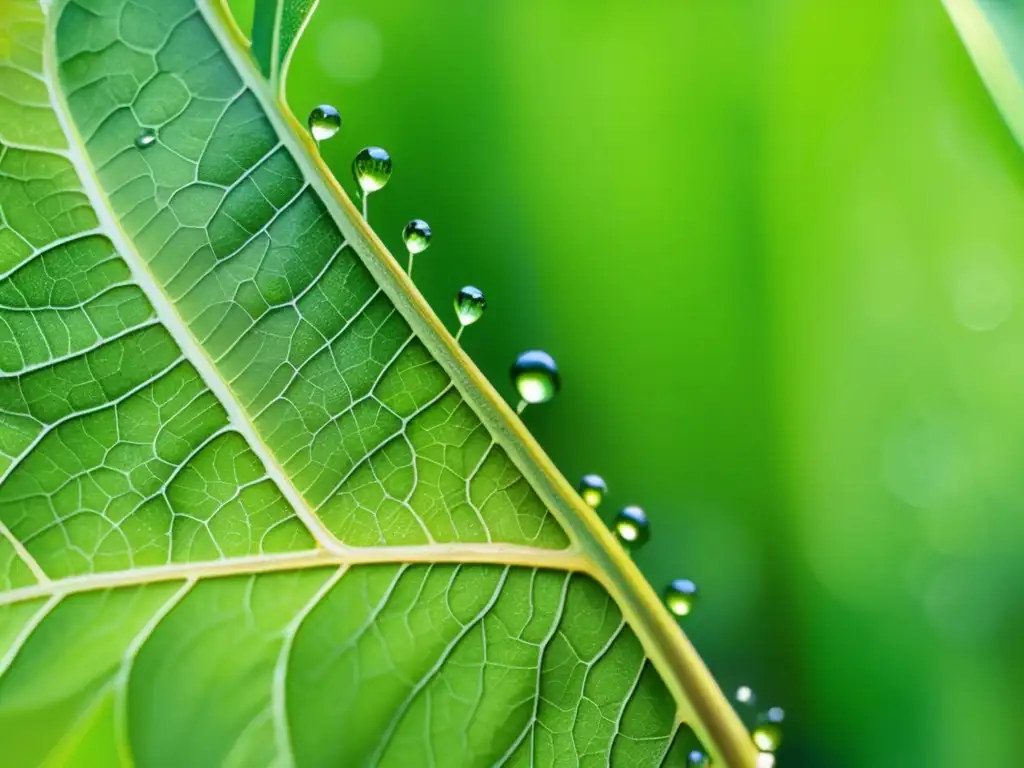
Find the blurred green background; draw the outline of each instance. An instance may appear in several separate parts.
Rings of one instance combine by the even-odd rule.
[[[322,153],[350,191],[349,160],[362,145],[379,144],[391,152],[396,168],[388,188],[371,199],[371,222],[394,251],[408,218],[425,217],[435,230],[434,245],[417,262],[416,281],[442,318],[450,319],[453,292],[470,282],[487,293],[489,312],[464,336],[465,348],[510,399],[507,366],[522,349],[540,347],[556,356],[564,379],[560,399],[527,412],[526,421],[569,479],[597,471],[611,484],[604,514],[628,502],[645,506],[652,521],[653,539],[636,559],[657,588],[675,576],[695,579],[703,593],[685,628],[726,692],[750,683],[764,706],[782,705],[788,717],[779,766],[1019,766],[1024,650],[1024,319],[1017,293],[1024,285],[1024,157],[999,119],[938,0],[924,2],[779,0],[445,0],[322,0],[290,70],[289,101],[298,116],[322,101],[338,105],[345,124]],[[247,30],[252,0],[239,0],[235,11]]]

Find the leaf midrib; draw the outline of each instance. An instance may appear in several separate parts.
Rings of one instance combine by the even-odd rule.
[[[712,757],[736,768],[754,767],[757,753],[747,732],[694,649],[653,589],[592,508],[586,505],[501,396],[453,338],[400,265],[361,216],[322,159],[313,142],[287,106],[268,89],[248,55],[248,44],[233,22],[227,0],[198,0],[198,7],[240,76],[257,98],[282,142],[291,152],[305,180],[318,192],[335,224],[430,353],[451,378],[455,386],[558,521],[570,540],[570,550],[578,550],[590,563],[589,572],[614,599],[677,702],[677,722],[690,724],[703,743],[721,749]]]
[[[412,562],[484,562],[585,571],[593,571],[593,562],[580,556],[576,547],[559,550],[502,544],[486,545],[460,542],[398,547],[352,547],[341,542],[323,525],[311,504],[307,502],[261,437],[252,419],[239,402],[209,355],[187,325],[118,222],[96,176],[62,93],[52,86],[60,82],[56,64],[54,19],[47,13],[48,34],[44,36],[43,68],[49,100],[68,143],[66,156],[78,175],[85,193],[99,220],[99,226],[94,231],[108,237],[127,265],[132,277],[149,300],[158,321],[170,334],[186,360],[192,365],[226,411],[229,426],[217,432],[235,431],[240,434],[262,463],[267,474],[282,493],[321,549],[332,554],[324,556],[322,563],[341,564]],[[56,591],[64,593],[110,586],[140,583],[205,573],[205,563],[137,569],[121,572],[121,578],[106,580],[99,574],[64,580],[51,580],[19,540],[16,546],[33,572],[42,576],[43,588],[12,591],[0,597],[0,604]],[[252,568],[252,562],[269,556],[259,555],[230,561],[236,565],[222,572],[232,574],[288,568],[288,558],[275,558],[269,568]],[[298,560],[294,567],[303,567]]]
[[[264,469],[321,548],[284,556],[262,555],[217,563],[162,566],[64,579],[0,595],[0,603],[33,597],[56,597],[76,591],[117,586],[116,579],[137,579],[136,583],[315,566],[346,565],[363,562],[486,562],[587,572],[613,597],[677,702],[677,722],[688,721],[718,759],[737,768],[754,765],[755,753],[747,734],[676,623],[593,510],[585,506],[505,402],[456,343],[401,268],[361,217],[316,153],[312,143],[278,95],[258,76],[223,0],[197,0],[197,7],[246,86],[252,91],[307,182],[317,191],[339,229],[417,336],[451,378],[453,383],[570,537],[570,546],[564,550],[485,544],[433,544],[417,547],[354,548],[345,546],[326,529],[265,444],[252,421],[121,228],[99,184],[61,92],[56,61],[54,20],[47,0],[39,0],[48,20],[43,51],[44,75],[52,106],[69,145],[68,155],[105,234],[111,240],[180,350],[227,412],[228,421],[263,463]]]

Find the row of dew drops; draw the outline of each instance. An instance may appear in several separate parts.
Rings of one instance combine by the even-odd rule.
[[[551,400],[560,389],[560,376],[554,359],[545,351],[531,350],[518,355],[511,369],[511,377],[521,399],[516,409],[519,414],[530,404],[539,404]],[[381,147],[367,147],[358,152],[352,164],[353,176],[361,191],[363,217],[368,220],[368,197],[383,188],[391,177],[392,161],[389,154]],[[757,768],[772,768],[775,763],[774,754],[782,740],[783,709],[776,706],[757,714],[751,738],[759,751]],[[612,531],[627,551],[632,552],[643,546],[650,538],[650,523],[643,508],[628,504],[620,510],[611,523]],[[455,339],[459,339],[464,329],[481,318],[487,306],[483,292],[474,286],[463,286],[454,297],[454,307],[459,326]],[[672,580],[663,593],[664,602],[671,613],[680,618],[690,615],[699,593],[696,584],[687,578]],[[327,104],[314,107],[308,118],[308,127],[316,144],[337,134],[341,126],[341,118],[337,109]],[[415,256],[429,248],[432,236],[430,225],[422,219],[413,219],[403,229],[402,236],[408,255],[407,273],[411,276]],[[599,475],[587,474],[579,481],[578,490],[585,504],[596,510],[608,493],[607,482]],[[749,686],[740,686],[734,699],[748,711],[754,707],[757,698]],[[702,750],[692,750],[687,759],[691,766],[711,765],[708,757]]]

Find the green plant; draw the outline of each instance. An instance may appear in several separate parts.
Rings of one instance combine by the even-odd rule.
[[[674,621],[597,516],[581,500],[452,338],[319,160],[314,145],[280,99],[289,54],[312,4],[260,4],[254,51],[270,81],[259,76],[225,8],[191,1],[13,0],[0,7],[0,473],[0,731],[5,765],[171,765],[415,764],[682,764],[699,741],[720,765],[752,766],[755,747]]]

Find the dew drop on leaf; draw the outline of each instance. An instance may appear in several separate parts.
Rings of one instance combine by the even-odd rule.
[[[538,350],[530,350],[519,355],[511,369],[511,377],[522,400],[530,405],[550,401],[560,389],[560,377],[554,360],[548,353]]]
[[[136,138],[134,142],[135,146],[140,149],[145,149],[155,144],[157,139],[157,135],[155,130],[151,128],[145,128]]]
[[[363,192],[367,194],[375,192],[383,188],[388,181],[392,171],[392,161],[388,153],[380,147],[369,147],[361,150],[353,161],[352,168],[353,176]]]
[[[747,706],[752,706],[756,701],[756,695],[751,687],[744,685],[738,688],[735,695],[735,700],[739,703],[743,704]]]
[[[665,591],[664,598],[666,605],[675,616],[682,617],[687,615],[692,611],[697,595],[697,587],[693,581],[686,579],[676,579],[671,582]]]
[[[337,108],[327,104],[321,104],[311,111],[308,118],[308,127],[313,138],[318,142],[331,138],[337,134],[341,125],[341,118]]]
[[[594,474],[586,474],[580,480],[578,486],[578,490],[585,503],[592,508],[597,508],[600,504],[608,491],[607,484],[601,476]]]
[[[710,760],[706,754],[700,750],[692,750],[687,757],[687,766],[699,767],[710,766]]]
[[[403,229],[402,237],[408,252],[413,255],[418,254],[426,250],[430,245],[432,234],[431,228],[427,222],[421,219],[413,219]]]
[[[755,765],[755,768],[774,768],[775,764],[775,756],[769,752],[760,752],[757,757]]]
[[[763,752],[776,752],[782,740],[782,723],[784,719],[784,710],[780,707],[773,707],[758,716],[758,723],[752,733],[754,744]]]
[[[455,311],[460,325],[464,327],[472,324],[479,320],[486,308],[486,300],[482,291],[474,286],[463,286],[456,295],[454,302]]]
[[[613,529],[620,542],[628,549],[638,549],[649,540],[650,532],[650,526],[645,512],[639,506],[631,505],[621,509],[613,522]]]

